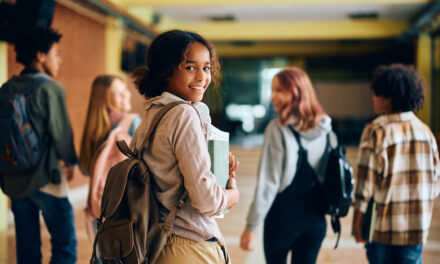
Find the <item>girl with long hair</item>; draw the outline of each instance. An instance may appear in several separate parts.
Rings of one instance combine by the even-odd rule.
[[[86,227],[91,241],[93,241],[94,235],[96,231],[96,223],[95,219],[100,217],[100,211],[101,199],[108,171],[114,165],[125,158],[116,147],[115,142],[118,140],[123,139],[129,142],[141,120],[137,114],[128,113],[131,109],[130,99],[131,95],[124,80],[120,77],[115,75],[100,75],[93,81],[84,131],[81,143],[80,156],[80,169],[84,175],[91,176],[87,201],[87,205],[85,209],[86,219]]]
[[[246,227],[241,236],[240,247],[245,250],[251,251],[256,228],[264,221],[264,250],[267,263],[272,264],[286,263],[287,254],[291,250],[291,263],[315,263],[319,251],[326,232],[326,222],[324,214],[319,208],[319,186],[323,183],[326,164],[326,158],[327,134],[331,133],[331,145],[336,147],[336,136],[332,133],[331,120],[319,103],[310,79],[304,71],[296,67],[291,67],[281,71],[273,78],[271,99],[278,116],[265,129],[264,142],[260,159],[257,184],[254,198],[248,214]]]

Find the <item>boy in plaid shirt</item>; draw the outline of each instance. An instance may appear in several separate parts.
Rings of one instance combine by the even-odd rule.
[[[422,248],[427,239],[432,213],[433,201],[439,194],[440,165],[436,141],[430,129],[415,116],[412,110],[419,110],[423,103],[424,97],[423,93],[424,83],[421,77],[413,68],[398,64],[386,66],[379,66],[373,74],[372,88],[374,92],[373,100],[374,110],[379,116],[371,123],[366,126],[361,137],[357,169],[357,180],[354,205],[355,211],[353,222],[353,232],[356,242],[367,243],[362,237],[361,220],[370,199],[375,199],[377,216],[372,243],[366,244],[367,257],[370,263],[422,263]]]

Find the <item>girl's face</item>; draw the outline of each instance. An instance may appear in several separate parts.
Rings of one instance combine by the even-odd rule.
[[[278,78],[275,77],[272,81],[272,88],[271,99],[274,106],[276,112],[279,113],[290,103],[292,102],[293,97],[292,93],[282,88],[279,83]]]
[[[107,104],[110,110],[117,112],[127,112],[131,110],[131,105],[130,100],[131,94],[127,88],[126,84],[122,81],[119,79],[114,79],[107,93]]]
[[[195,42],[191,44],[184,60],[178,68],[174,70],[172,75],[168,80],[166,91],[174,94],[185,100],[193,102],[200,102],[202,99],[205,92],[211,81],[211,73],[210,69],[211,65],[210,60],[210,52],[206,46],[198,42]]]

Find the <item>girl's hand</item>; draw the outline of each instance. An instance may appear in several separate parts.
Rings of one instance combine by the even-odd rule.
[[[233,156],[231,152],[229,152],[229,179],[227,187],[227,189],[238,189],[236,181],[236,172],[238,168],[239,162],[238,160],[235,160],[234,154]]]
[[[253,247],[251,245],[255,235],[255,233],[245,229],[242,234],[240,240],[240,248],[246,251],[253,251]]]
[[[233,156],[231,152],[229,152],[229,178],[226,188],[227,186],[226,191],[228,199],[226,208],[231,208],[236,204],[238,203],[239,197],[239,192],[236,181],[236,173],[239,163],[238,161],[235,161],[235,157]]]

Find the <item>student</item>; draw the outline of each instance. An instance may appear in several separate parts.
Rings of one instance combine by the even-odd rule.
[[[51,78],[57,76],[61,63],[58,43],[62,35],[52,29],[37,28],[29,31],[15,43],[15,49],[17,56],[17,61],[25,66],[24,70],[17,76],[11,78],[8,83],[13,91],[22,92],[26,90],[37,82],[42,83],[26,97],[27,112],[33,127],[46,150],[36,169],[32,173],[32,179],[47,179],[44,184],[29,195],[22,197],[17,192],[11,195],[11,208],[14,215],[16,238],[17,263],[41,263],[40,210],[51,237],[52,251],[51,263],[75,263],[77,243],[74,226],[73,209],[67,197],[68,188],[67,181],[73,178],[73,166],[78,162],[74,147],[73,134],[66,108],[65,95],[64,89]],[[22,191],[33,185],[32,181],[23,185]],[[2,187],[7,187],[8,183],[3,180]],[[65,166],[64,172],[59,162],[63,162]]]
[[[123,139],[130,140],[141,121],[140,117],[136,114],[127,114],[131,109],[130,99],[131,95],[124,80],[120,77],[113,75],[100,75],[93,81],[86,120],[81,144],[80,157],[80,168],[83,174],[92,176],[89,187],[87,206],[85,210],[86,218],[90,220],[87,228],[90,238],[94,237],[91,226],[92,220],[100,217],[100,203],[107,174],[110,168],[119,161],[122,161],[125,156],[109,157],[113,152],[120,153],[115,144],[108,146],[104,144],[111,131],[117,128],[119,132],[115,131],[117,139]],[[104,151],[104,148],[114,148],[114,151]],[[106,159],[106,161],[99,162],[99,159]],[[94,166],[100,166],[98,169]],[[93,175],[99,173],[101,175]],[[106,155],[105,157],[99,155]]]
[[[246,227],[241,236],[240,247],[248,252],[253,250],[251,245],[257,228],[264,220],[264,249],[266,262],[270,264],[286,263],[287,255],[291,250],[291,263],[315,263],[319,251],[326,232],[326,220],[317,203],[320,191],[319,184],[323,183],[326,164],[326,154],[327,134],[331,133],[331,146],[336,146],[336,138],[332,132],[331,119],[326,114],[317,99],[311,81],[305,72],[295,66],[281,71],[273,78],[271,99],[278,116],[267,126],[264,137],[264,142],[260,159],[257,184],[254,198],[248,214]]]
[[[136,69],[133,75],[139,91],[147,98],[143,120],[131,143],[131,147],[137,150],[144,150],[143,158],[148,165],[156,187],[155,194],[159,205],[162,221],[184,189],[190,195],[183,208],[178,210],[171,236],[156,263],[160,264],[171,263],[229,263],[229,259],[224,247],[224,240],[214,217],[237,203],[239,198],[239,192],[236,184],[235,173],[239,163],[234,161],[234,157],[230,154],[230,172],[227,190],[216,183],[216,179],[210,170],[211,161],[209,156],[207,144],[207,133],[209,114],[204,111],[208,109],[201,101],[212,80],[214,85],[218,84],[220,69],[215,51],[211,43],[196,33],[177,30],[173,30],[161,34],[152,42],[148,52],[147,67]],[[179,105],[170,110],[159,123],[151,144],[146,149],[142,144],[152,120],[165,105],[177,101],[184,101],[188,103]]]
[[[362,237],[361,221],[370,199],[375,199],[377,216],[374,232],[373,242],[366,244],[366,251],[369,262],[377,264],[388,263],[422,263],[422,253],[423,245],[427,239],[433,208],[433,200],[439,195],[438,180],[440,173],[440,166],[436,142],[429,128],[417,118],[413,111],[421,108],[424,100],[423,90],[425,85],[420,75],[411,67],[398,64],[394,64],[387,66],[380,66],[374,71],[372,83],[374,110],[378,117],[365,127],[360,142],[354,205],[353,234],[356,242],[367,243]]]

